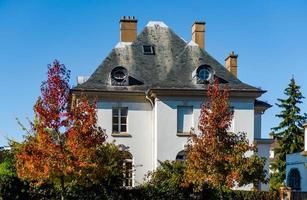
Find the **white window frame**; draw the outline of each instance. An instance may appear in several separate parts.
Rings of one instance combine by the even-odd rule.
[[[125,159],[123,164],[124,170],[124,175],[123,186],[128,188],[130,187],[134,187],[134,175],[133,171],[134,171],[133,159],[132,159],[128,158],[130,159]],[[129,163],[131,164],[131,168],[130,170],[132,171],[128,172],[129,173],[131,177],[127,177],[127,173],[126,164]],[[126,184],[126,182],[130,182],[130,184]]]
[[[112,110],[112,133],[114,134],[127,133],[128,131],[128,107],[113,107]],[[125,124],[121,123],[121,119],[122,117],[126,117],[126,122]],[[125,109],[126,109],[126,116],[122,116],[121,111],[121,110]],[[126,126],[126,130],[124,131],[121,130],[121,126],[124,125]],[[114,121],[114,117],[117,117],[118,121],[116,124]],[[116,108],[117,110],[117,116],[114,116],[114,112]],[[114,130],[114,126],[117,125],[117,129],[119,130],[116,131]]]
[[[177,134],[189,134],[194,125],[194,107],[189,105],[178,105],[177,108]],[[182,122],[183,123],[182,126],[183,126],[182,129],[182,131],[179,130],[179,111],[180,109],[184,109],[185,107],[186,109],[189,108],[192,110],[191,116],[191,120],[189,129],[185,131],[184,128],[184,118]]]

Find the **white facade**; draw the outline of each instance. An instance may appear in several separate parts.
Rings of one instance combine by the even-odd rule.
[[[259,157],[264,157],[266,158],[266,162],[264,168],[267,172],[267,174],[266,178],[269,178],[270,166],[270,147],[271,143],[272,143],[270,139],[264,139],[261,141],[257,142],[257,148],[258,150],[257,155],[261,156]],[[266,183],[261,183],[259,187],[261,188],[258,188],[262,191],[268,191],[269,189],[269,183],[265,184]]]
[[[270,153],[263,142],[257,142],[261,140],[261,115],[270,105],[264,102],[257,100],[265,91],[241,82],[237,77],[237,55],[231,52],[226,59],[224,66],[208,54],[201,42],[194,39],[200,37],[204,39],[205,27],[205,22],[195,22],[192,27],[192,41],[188,42],[184,40],[162,22],[149,22],[141,33],[137,35],[137,19],[128,17],[120,20],[121,30],[120,36],[134,33],[135,39],[127,41],[128,37],[120,41],[89,78],[78,78],[79,84],[72,90],[76,94],[84,93],[94,97],[98,97],[98,125],[106,130],[109,142],[114,141],[119,145],[127,147],[132,155],[133,169],[133,186],[143,183],[146,172],[156,169],[158,161],[175,160],[178,153],[184,150],[191,129],[197,132],[201,105],[202,105],[208,85],[215,79],[219,81],[221,86],[230,87],[230,105],[234,111],[234,117],[229,132],[245,132],[250,143],[256,142],[261,149],[257,154],[266,156]],[[250,185],[241,189],[252,189]],[[262,190],[268,186],[261,186]],[[246,154],[251,155],[252,151]]]
[[[108,141],[116,141],[116,144],[122,144],[128,147],[133,157],[134,172],[133,175],[134,185],[141,184],[144,180],[145,174],[149,171],[154,170],[158,165],[158,161],[171,160],[175,160],[177,154],[184,149],[188,138],[187,134],[177,132],[177,108],[184,106],[192,107],[193,109],[191,128],[197,130],[201,106],[204,99],[199,97],[156,97],[152,103],[144,97],[133,100],[126,100],[123,97],[122,100],[100,99],[98,106],[98,122],[101,127],[106,130],[108,137]],[[234,110],[234,116],[232,125],[229,131],[236,132],[246,132],[250,143],[254,142],[255,119],[254,118],[254,99],[241,99],[235,98],[230,101],[230,105]],[[127,133],[123,134],[112,134],[112,107],[128,107]],[[269,149],[265,148],[260,145],[259,155],[268,157]],[[267,190],[267,186],[262,186],[262,190]],[[250,186],[242,189],[250,189]],[[265,167],[268,169],[268,163]]]

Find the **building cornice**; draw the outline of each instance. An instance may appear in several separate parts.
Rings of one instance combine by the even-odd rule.
[[[129,97],[141,97],[145,98],[147,94],[147,96],[154,99],[160,96],[171,96],[194,97],[202,97],[207,96],[207,89],[188,89],[168,88],[158,89],[152,88],[154,89],[148,89],[147,91],[141,90],[110,90],[88,89],[84,90],[76,89],[71,89],[71,92],[77,96],[82,95],[80,94],[85,94],[89,97]],[[229,92],[229,97],[232,98],[257,98],[261,96],[262,94],[266,92],[267,91],[259,90],[244,90],[230,89]]]

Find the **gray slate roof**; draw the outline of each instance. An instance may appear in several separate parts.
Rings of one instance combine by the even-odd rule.
[[[201,49],[193,42],[188,43],[181,38],[166,26],[161,26],[161,22],[156,24],[151,22],[149,26],[146,26],[133,43],[129,44],[123,43],[119,43],[104,60],[85,83],[77,85],[73,90],[90,91],[124,91],[143,92],[149,89],[178,89],[199,90],[208,87],[204,84],[196,84],[192,79],[192,72],[201,65],[205,64],[210,65],[215,73],[215,77],[219,78],[221,82],[229,86],[230,90],[249,91],[258,92],[262,93],[262,90],[249,85],[242,82],[234,76],[221,64],[205,51]],[[138,84],[127,86],[111,86],[110,73],[116,66],[122,66],[127,69],[130,77],[137,82],[143,84]],[[142,49],[144,45],[153,45],[155,50],[155,55],[144,55]]]

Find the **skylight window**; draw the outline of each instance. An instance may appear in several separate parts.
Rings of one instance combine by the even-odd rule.
[[[154,49],[154,47],[150,45],[143,45],[143,54],[146,55],[154,55],[155,54]]]

